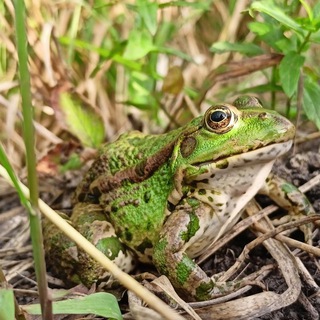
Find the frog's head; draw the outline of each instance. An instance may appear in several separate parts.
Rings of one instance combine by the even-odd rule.
[[[254,161],[263,163],[268,162],[288,151],[291,146],[295,133],[294,125],[284,117],[272,110],[264,109],[257,98],[248,96],[244,96],[237,99],[232,105],[228,104],[220,104],[209,108],[203,116],[195,119],[184,128],[174,148],[173,159],[172,165],[176,168],[180,167],[202,167],[209,165],[219,168],[228,166],[228,160],[237,161],[241,158],[245,158],[242,162]]]

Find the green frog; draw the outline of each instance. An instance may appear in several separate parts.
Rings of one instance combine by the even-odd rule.
[[[304,196],[289,198],[286,193],[300,193],[282,180],[268,177],[275,159],[290,150],[295,133],[294,124],[274,111],[264,109],[257,98],[243,95],[232,104],[225,103],[212,106],[202,115],[183,126],[166,134],[148,135],[138,132],[123,134],[115,142],[105,145],[78,187],[74,196],[75,204],[70,220],[74,227],[123,270],[129,272],[134,268],[136,261],[154,264],[160,273],[166,275],[175,287],[184,293],[192,300],[208,300],[222,288],[195,263],[194,259],[205,251],[207,247],[232,227],[239,219],[245,205],[259,192],[267,193],[287,209],[293,207],[296,215],[309,213],[313,210]],[[47,226],[45,232],[48,261],[59,273],[76,282],[81,282],[87,285],[104,280],[109,275],[100,265],[80,250],[65,236],[51,226]]]

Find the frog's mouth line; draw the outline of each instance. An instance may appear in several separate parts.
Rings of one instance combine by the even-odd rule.
[[[280,156],[286,153],[292,146],[293,140],[287,140],[289,141],[274,143],[253,149],[244,153],[239,152],[229,156],[219,158],[212,161],[208,161],[194,164],[194,166],[201,167],[207,166],[211,167],[213,166],[218,169],[225,169],[231,166],[234,167],[238,167],[246,163],[249,163],[254,161],[258,163],[268,162],[275,159]]]

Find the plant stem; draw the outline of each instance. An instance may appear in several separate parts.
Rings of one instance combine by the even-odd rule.
[[[296,51],[300,54],[309,41],[310,37],[311,37],[312,33],[310,30],[304,39],[303,43],[302,43],[298,49],[298,51]]]
[[[36,160],[34,147],[35,145],[35,140],[33,122],[33,109],[31,101],[30,80],[30,76],[28,68],[28,62],[27,39],[25,25],[25,4],[23,0],[15,0],[15,24],[19,64],[20,86],[20,90],[22,101],[23,125],[23,133],[26,150],[26,154],[28,177],[28,184],[30,191],[31,210],[29,210],[30,229],[33,252],[35,263],[35,269],[38,286],[40,302],[43,318],[48,320],[52,319],[52,303],[48,296],[48,292],[46,276],[46,269],[44,256],[42,230],[40,216],[38,206],[38,182],[36,168]]]

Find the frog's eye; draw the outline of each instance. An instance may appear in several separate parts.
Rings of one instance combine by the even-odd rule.
[[[228,106],[222,105],[218,105],[212,107],[208,109],[204,116],[204,122],[207,129],[215,133],[223,133],[227,132],[232,129],[232,128],[236,122],[237,118],[237,116]]]

